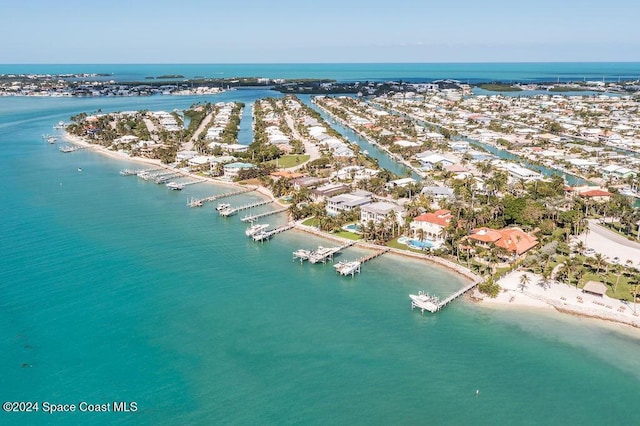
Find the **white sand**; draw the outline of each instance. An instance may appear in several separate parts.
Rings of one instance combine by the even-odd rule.
[[[584,293],[580,289],[554,281],[545,289],[539,284],[541,277],[532,273],[520,271],[514,271],[497,282],[504,289],[497,298],[484,297],[483,302],[496,306],[507,305],[537,307],[552,307],[563,312],[627,324],[640,328],[640,307],[628,302],[624,302],[604,296],[600,297]],[[525,274],[529,276],[530,282],[525,289],[520,289],[520,277]]]

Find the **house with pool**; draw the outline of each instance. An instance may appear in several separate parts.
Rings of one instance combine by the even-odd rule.
[[[445,240],[444,229],[450,224],[452,217],[450,210],[442,209],[431,213],[425,213],[414,218],[410,225],[410,229],[412,237],[408,242],[416,241],[415,246],[420,246],[428,243],[427,248],[439,248],[444,244]]]
[[[371,221],[374,223],[381,223],[391,216],[393,216],[399,227],[404,223],[405,211],[405,207],[389,202],[381,201],[379,202],[374,202],[364,205],[360,209],[360,219],[363,224]]]

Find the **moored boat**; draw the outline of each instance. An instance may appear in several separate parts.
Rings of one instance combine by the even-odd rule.
[[[257,234],[265,231],[269,226],[268,224],[254,224],[245,230],[245,232],[246,236],[251,237]]]
[[[410,294],[411,304],[412,309],[418,307],[423,313],[426,309],[430,312],[435,312],[440,309],[438,305],[439,299],[435,296],[430,296],[427,292],[419,291],[417,295]]]
[[[184,189],[185,185],[177,182],[173,182],[173,181],[166,184],[167,188],[168,188],[172,190],[180,190]]]
[[[216,210],[220,212],[226,210],[230,209],[231,207],[231,205],[227,203],[220,203],[216,206]]]

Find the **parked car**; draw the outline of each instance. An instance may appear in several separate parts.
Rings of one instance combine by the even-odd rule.
[[[595,250],[591,248],[588,248],[583,252],[587,255],[591,255],[595,253]]]

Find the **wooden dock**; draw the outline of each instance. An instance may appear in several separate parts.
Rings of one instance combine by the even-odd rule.
[[[309,263],[315,264],[320,262],[324,263],[328,260],[333,260],[334,255],[345,249],[354,245],[355,241],[344,244],[345,245],[340,246],[331,248],[326,248],[319,246],[317,250],[311,252],[308,259]]]
[[[136,169],[123,169],[118,173],[122,176],[128,176],[137,175],[140,173],[144,172],[146,170]]]
[[[241,221],[244,222],[251,222],[270,215],[281,213],[286,211],[290,208],[288,207],[284,207],[279,209],[271,211],[261,213],[253,215],[248,215],[242,218]]]
[[[348,262],[340,262],[334,265],[334,268],[336,268],[336,272],[343,276],[350,275],[353,277],[356,273],[360,274],[362,264],[363,264],[384,254],[388,252],[391,249],[386,249],[380,250],[354,261]]]
[[[453,293],[444,299],[440,300],[436,297],[428,297],[421,303],[414,300],[415,296],[411,294],[412,302],[411,306],[413,310],[416,306],[423,312],[426,310],[432,313],[437,312],[454,300],[469,291],[475,288],[482,280],[477,280],[472,283]],[[422,293],[421,291],[419,295]]]
[[[212,202],[224,198],[242,194],[253,191],[257,188],[244,188],[239,190],[231,192],[220,194],[215,195],[199,199],[192,199],[188,201],[187,206],[192,207],[199,207],[203,206],[206,202]]]
[[[391,250],[387,248],[387,249],[380,250],[373,253],[369,255],[363,257],[358,260],[361,264],[365,263],[382,255],[390,251],[388,250]]]
[[[219,211],[219,215],[226,217],[236,214],[237,212],[273,203],[273,200],[265,200],[267,201],[262,201],[251,203],[241,206],[233,208],[229,208],[224,210]]]
[[[252,239],[257,242],[263,242],[270,239],[273,236],[291,229],[296,225],[293,223],[289,223],[270,230],[258,233],[252,236]]]

